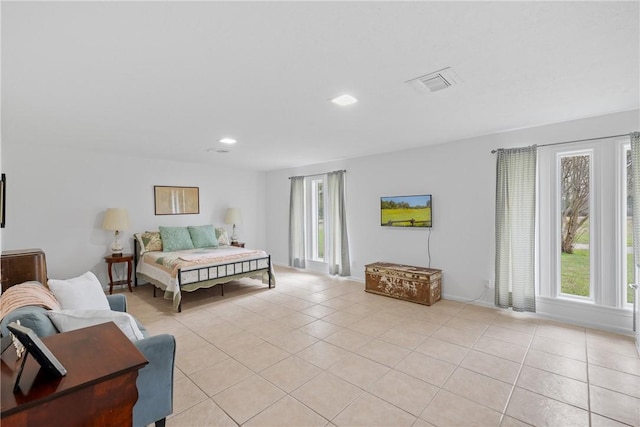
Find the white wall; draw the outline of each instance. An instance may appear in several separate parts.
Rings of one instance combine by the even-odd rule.
[[[433,195],[433,227],[431,237],[431,267],[443,269],[443,296],[459,300],[473,300],[484,293],[484,281],[494,277],[494,251],[495,155],[491,153],[491,149],[549,143],[625,133],[640,129],[639,111],[622,113],[490,135],[446,144],[272,172],[267,173],[267,247],[276,263],[288,264],[288,236],[289,176],[319,173],[343,168],[347,171],[348,223],[352,262],[352,276],[364,280],[364,265],[378,261],[385,261],[427,266],[427,230],[385,229],[379,225],[379,196],[407,195],[429,193]],[[603,328],[621,331],[631,327],[631,322],[626,320],[624,312],[618,323],[608,322]],[[544,315],[574,322],[579,320],[562,318],[562,311],[546,303]],[[492,303],[494,294],[488,291],[482,301]]]
[[[379,260],[427,266],[427,230],[382,229],[379,224],[379,196],[432,193],[434,224],[431,236],[431,266],[444,271],[443,295],[450,299],[473,300],[484,293],[484,280],[494,278],[494,224],[495,156],[489,152],[495,148],[547,143],[631,132],[640,128],[638,110],[474,138],[436,146],[263,173],[196,164],[151,160],[55,147],[4,144],[2,148],[2,169],[7,175],[7,228],[1,230],[2,250],[39,247],[46,251],[50,278],[67,278],[92,270],[106,284],[106,265],[102,260],[113,238],[112,234],[100,228],[106,207],[125,207],[129,209],[133,229],[124,233],[123,241],[130,245],[132,232],[156,229],[160,225],[222,224],[225,209],[232,204],[243,208],[244,223],[238,228],[239,237],[250,246],[267,248],[275,263],[286,265],[288,257],[289,176],[318,173],[347,168],[348,215],[352,260],[352,274],[359,279],[364,279],[364,265]],[[623,332],[631,330],[630,311],[601,307],[594,311],[580,307],[570,310],[563,304],[540,300],[539,313],[548,317]],[[200,186],[201,214],[181,216],[155,216],[153,209],[153,185]],[[488,293],[482,301],[491,304],[492,294]]]
[[[114,233],[101,229],[104,213],[107,207],[122,207],[128,209],[132,228],[120,235],[126,251],[133,251],[132,236],[135,231],[157,230],[159,225],[178,226],[213,224],[226,227],[231,233],[231,227],[223,223],[226,207],[237,206],[242,209],[243,223],[237,227],[239,237],[251,247],[265,247],[264,190],[264,173],[231,168],[127,157],[126,154],[116,155],[54,147],[4,144],[2,148],[2,169],[7,175],[7,226],[2,231],[2,250],[42,248],[46,253],[49,278],[71,278],[90,270],[106,285],[106,265],[101,257],[108,254]],[[200,196],[200,215],[154,215],[153,185],[198,186]],[[125,264],[118,264],[118,272],[122,271]]]

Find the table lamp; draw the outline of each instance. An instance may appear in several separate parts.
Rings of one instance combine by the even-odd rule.
[[[236,224],[242,223],[241,212],[240,208],[228,208],[226,213],[225,220],[225,224],[233,224],[233,232],[231,238],[231,242],[234,243],[238,242],[238,238],[236,234]]]
[[[111,247],[112,255],[117,256],[122,254],[123,248],[119,241],[119,231],[126,230],[129,228],[129,219],[127,210],[123,208],[108,208],[104,216],[103,229],[108,230],[115,231],[115,240]]]

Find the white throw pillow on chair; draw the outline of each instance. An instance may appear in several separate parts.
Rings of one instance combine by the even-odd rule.
[[[64,280],[49,279],[48,284],[49,288],[53,293],[60,304],[63,310],[110,310],[110,306],[101,284],[95,275],[89,271],[78,277]]]
[[[135,341],[145,338],[138,327],[135,320],[130,314],[126,313],[108,310],[71,310],[53,311],[46,312],[53,323],[60,332],[65,332],[109,322],[114,322],[130,340]]]

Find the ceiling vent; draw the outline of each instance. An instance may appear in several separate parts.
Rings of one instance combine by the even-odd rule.
[[[449,66],[447,68],[425,75],[409,80],[406,83],[411,86],[418,89],[426,89],[431,92],[435,92],[449,87],[458,84],[461,80]]]
[[[230,150],[226,149],[222,148],[224,149],[213,148],[209,148],[205,150],[207,151],[205,152],[215,152],[223,154],[230,153]]]

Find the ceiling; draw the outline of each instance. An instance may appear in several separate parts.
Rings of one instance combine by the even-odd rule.
[[[2,2],[2,144],[57,145],[163,159],[238,166],[259,170],[272,170],[449,142],[475,136],[639,108],[640,55],[639,2],[97,2]],[[450,66],[462,82],[439,92],[418,91],[405,81]],[[346,92],[360,100],[347,108],[334,105],[328,100]],[[233,137],[239,141],[225,154],[216,152],[221,137]]]

